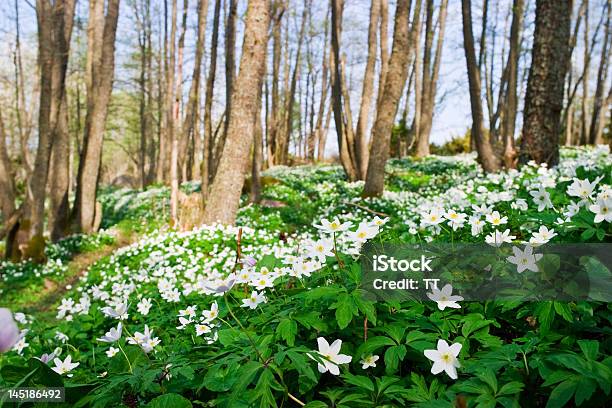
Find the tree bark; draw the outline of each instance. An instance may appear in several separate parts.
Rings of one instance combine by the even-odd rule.
[[[471,104],[472,122],[471,134],[475,142],[479,161],[485,171],[490,172],[498,171],[500,167],[499,161],[494,153],[489,140],[485,136],[483,128],[483,112],[481,98],[481,84],[474,46],[474,42],[472,26],[471,5],[471,0],[462,0],[462,12],[464,45],[464,49],[466,60]]]
[[[569,42],[572,6],[572,0],[538,0],[536,4],[536,23],[531,65],[529,73],[525,102],[523,132],[520,157],[520,161],[524,163],[530,160],[534,160],[538,163],[546,163],[550,166],[557,164],[559,159],[559,138],[561,130],[561,114],[563,99],[564,80],[569,63]]]
[[[15,212],[15,201],[16,195],[12,168],[8,154],[6,142],[7,135],[5,131],[2,112],[0,106],[0,210],[2,213],[2,220],[5,225],[10,216]]]
[[[366,180],[363,193],[365,197],[382,195],[384,188],[385,167],[389,154],[391,134],[400,99],[408,74],[408,65],[410,46],[409,30],[410,0],[398,0],[396,8],[392,52],[389,60],[388,71],[384,84],[382,99],[378,109],[372,135],[373,142],[370,154]]]
[[[95,4],[89,8],[95,12],[91,19],[90,24],[96,24],[103,20],[102,29],[95,26],[92,30],[94,34],[90,39],[88,46],[94,49],[88,64],[90,68],[89,74],[88,103],[85,132],[77,179],[77,186],[73,218],[76,230],[87,234],[98,228],[95,224],[101,214],[97,214],[96,198],[102,153],[103,137],[108,107],[112,90],[115,60],[114,56],[116,31],[119,12],[119,0],[109,0],[104,14],[103,0],[90,0]],[[103,32],[101,36],[95,35],[99,30]]]
[[[41,263],[44,259],[44,206],[53,140],[57,136],[64,98],[67,61],[74,14],[75,1],[71,0],[58,1],[54,4],[38,0],[36,6],[39,48],[38,60],[40,76],[40,93],[38,143],[34,167],[28,182],[25,199],[15,223],[7,235],[6,256],[14,260],[30,258]]]
[[[233,107],[229,119],[227,139],[219,164],[218,170],[210,191],[210,196],[204,212],[203,221],[208,224],[217,221],[224,224],[234,223],[239,204],[241,191],[244,183],[245,162],[247,162],[252,145],[258,107],[261,102],[261,90],[265,67],[269,20],[269,0],[249,0],[245,24],[245,31],[239,73],[232,94]]]
[[[589,136],[590,143],[595,145],[603,143],[602,135],[603,131],[604,108],[605,96],[604,94],[608,76],[610,53],[610,45],[612,32],[610,28],[611,20],[611,14],[612,2],[608,0],[606,5],[607,11],[607,16],[604,34],[604,40],[602,47],[597,77],[596,90],[594,95],[593,110],[590,123]]]
[[[180,182],[179,177],[179,156],[181,153],[181,146],[183,142],[180,119],[180,113],[182,93],[184,48],[186,29],[188,5],[188,0],[183,0],[181,30],[179,35],[177,51],[177,64],[176,68],[177,76],[173,93],[174,97],[172,109],[172,119],[173,127],[171,144],[170,178],[171,184],[171,196],[170,201],[171,219],[174,226],[178,226],[179,186]],[[184,161],[185,156],[181,156],[181,161]]]
[[[367,172],[368,148],[367,132],[374,89],[374,78],[376,61],[377,43],[377,32],[380,16],[380,0],[372,0],[370,10],[370,18],[368,32],[368,51],[364,76],[361,100],[355,138],[356,148],[356,160],[358,175],[359,179],[365,179]]]
[[[433,38],[435,29],[433,24],[433,0],[428,0],[427,9],[426,36],[423,64],[422,99],[420,113],[419,133],[417,137],[416,157],[423,157],[429,155],[429,143],[433,120],[436,94],[444,40],[448,0],[442,0],[438,10],[438,31],[435,51],[433,65],[431,59],[431,50],[433,47]]]
[[[345,122],[346,105],[348,101],[342,99],[348,94],[343,86],[342,63],[340,57],[340,43],[343,6],[343,0],[332,0],[332,18],[331,31],[332,54],[331,63],[333,75],[332,86],[332,102],[338,142],[340,160],[349,180],[353,181],[357,179],[358,175],[353,158],[350,153],[351,143],[348,135],[352,134],[352,130]]]
[[[217,52],[220,17],[221,0],[215,0],[211,46],[210,66],[206,86],[206,97],[204,111],[204,123],[205,129],[202,149],[203,151],[203,160],[201,168],[202,173],[201,178],[201,189],[202,199],[205,204],[208,196],[208,188],[212,171],[212,148],[214,145],[212,117],[212,106],[214,94],[214,85],[216,76],[217,60]]]
[[[197,141],[199,134],[196,129],[198,125],[197,114],[200,104],[200,86],[201,68],[204,51],[206,27],[206,19],[208,7],[208,0],[198,0],[198,14],[197,33],[195,57],[192,78],[183,126],[183,140],[187,143],[191,138],[194,142],[194,146],[200,146]],[[199,160],[199,149],[194,149],[194,159],[192,164],[194,173],[193,177],[200,180],[200,172],[201,166]],[[185,163],[189,162],[185,159]]]
[[[517,88],[518,84],[518,71],[521,48],[521,43],[520,39],[523,24],[524,0],[514,0],[512,11],[512,20],[510,32],[510,46],[507,65],[507,87],[503,123],[504,152],[503,154],[504,166],[507,168],[516,168],[516,157],[517,153],[515,147],[514,140],[518,102]]]

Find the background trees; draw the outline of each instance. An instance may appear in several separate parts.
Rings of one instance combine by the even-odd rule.
[[[447,148],[470,145],[487,171],[517,166],[517,157],[554,163],[557,144],[609,143],[612,88],[609,72],[611,0],[560,1],[491,0],[452,2],[445,0],[269,0],[269,4],[231,0],[86,0],[38,0],[35,5],[15,0],[0,4],[0,15],[11,29],[0,33],[6,46],[0,54],[0,149],[1,237],[8,237],[6,253],[16,257],[40,255],[43,236],[56,240],[70,233],[96,231],[101,214],[95,198],[100,185],[113,184],[144,188],[153,183],[172,185],[171,215],[180,228],[181,182],[198,181],[206,220],[232,221],[244,174],[251,173],[252,200],[256,200],[259,171],[272,166],[327,161],[340,161],[349,180],[366,180],[365,195],[382,194],[386,157],[429,154],[431,146],[448,142]],[[266,52],[241,82],[236,62],[247,58],[252,39],[246,38],[249,8],[266,9],[271,22],[257,45]],[[243,117],[239,126],[234,112]]]

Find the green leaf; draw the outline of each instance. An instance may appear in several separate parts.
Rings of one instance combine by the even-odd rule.
[[[564,381],[555,387],[551,393],[546,405],[546,408],[554,408],[563,407],[570,399],[576,390],[577,384],[574,380],[571,379]]]
[[[588,360],[595,360],[599,352],[599,342],[595,340],[578,340],[578,344],[583,353]]]
[[[190,408],[193,406],[189,400],[178,394],[173,393],[169,393],[157,397],[150,401],[147,405],[148,408]]]
[[[488,369],[487,369],[477,374],[477,377],[484,382],[490,387],[493,392],[493,394],[497,394],[498,386],[497,379],[495,374],[492,370]]]
[[[385,364],[387,373],[392,373],[396,371],[400,363],[404,358],[407,352],[406,346],[402,344],[390,347],[386,351],[384,357]]]
[[[463,336],[467,338],[471,334],[489,325],[493,321],[484,319],[484,317],[480,314],[471,314],[466,316],[462,320],[463,323],[462,328],[462,332]]]
[[[336,320],[340,329],[344,329],[349,325],[353,318],[353,316],[358,314],[358,310],[352,297],[345,293],[342,293],[339,298],[337,302],[332,305],[331,308],[336,310],[335,314]]]
[[[553,322],[555,313],[553,309],[553,301],[544,301],[546,302],[541,302],[537,304],[535,311],[537,317],[540,324],[540,330],[544,333],[548,332]]]
[[[276,329],[277,338],[281,338],[286,341],[289,346],[293,346],[295,343],[295,339],[297,332],[297,324],[294,320],[288,319],[281,320]]]
[[[579,406],[585,401],[591,398],[592,394],[593,394],[597,387],[597,383],[591,379],[585,377],[581,377],[578,382],[576,389],[575,396],[575,401],[577,406]]]
[[[343,375],[343,377],[347,383],[367,390],[373,393],[375,389],[374,384],[368,377],[364,376],[353,375],[349,373]]]
[[[376,311],[374,303],[370,301],[365,300],[364,297],[365,291],[358,289],[353,292],[353,298],[356,305],[360,312],[364,314],[373,325],[376,325]]]
[[[582,240],[585,241],[589,240],[594,235],[596,231],[595,229],[591,227],[582,232],[581,235]]]
[[[498,395],[511,395],[519,393],[523,390],[524,386],[524,384],[517,381],[513,381],[503,385],[497,394]]]
[[[570,322],[573,322],[573,318],[571,309],[568,303],[555,301],[553,304],[554,304],[554,308],[557,314],[564,318],[566,320]]]
[[[374,336],[376,337],[371,337],[357,349],[356,357],[360,357],[366,355],[373,354],[377,350],[385,346],[393,346],[397,344],[390,338],[385,336]]]
[[[306,358],[300,353],[296,351],[292,350],[288,350],[287,355],[291,361],[293,365],[298,371],[300,374],[304,375],[310,379],[314,382],[316,382],[317,378],[314,372],[310,366],[307,362]]]

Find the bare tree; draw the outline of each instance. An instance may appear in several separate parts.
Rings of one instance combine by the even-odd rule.
[[[505,97],[503,120],[503,128],[504,148],[503,157],[505,168],[512,168],[516,167],[516,152],[514,140],[518,102],[517,88],[518,84],[518,73],[521,43],[520,39],[523,24],[524,0],[514,0],[512,11],[512,19],[510,37],[510,45],[507,64],[506,63],[507,77],[507,89]]]
[[[211,223],[217,221],[227,224],[234,222],[239,205],[241,191],[244,183],[245,169],[253,142],[253,133],[255,129],[258,106],[261,102],[261,90],[265,67],[268,30],[270,19],[269,0],[249,0],[245,24],[245,29],[239,73],[232,94],[233,108],[229,118],[227,140],[219,164],[217,173],[210,190],[210,196],[205,209],[203,219],[205,223]]]
[[[373,142],[370,154],[366,180],[363,195],[368,196],[380,196],[384,189],[385,166],[389,155],[391,132],[397,111],[400,99],[408,74],[408,61],[411,46],[409,32],[410,0],[398,0],[396,9],[392,51],[389,60],[388,72],[385,79],[382,98],[377,112],[372,135]]]
[[[192,78],[183,126],[183,140],[185,145],[193,143],[193,148],[190,155],[193,159],[183,161],[183,179],[187,179],[187,168],[193,169],[194,174],[194,178],[199,179],[201,166],[199,162],[200,144],[200,135],[198,129],[197,115],[200,103],[200,92],[201,68],[204,51],[206,24],[206,19],[208,7],[208,0],[198,0],[197,6],[198,14],[196,48]]]
[[[434,17],[434,4],[433,0],[427,0],[426,15],[425,40],[423,55],[422,90],[419,129],[417,137],[416,156],[420,158],[429,154],[429,140],[432,127],[434,112],[438,78],[442,56],[447,10],[448,0],[442,0],[438,10],[438,17],[437,21],[438,31],[436,42],[435,53],[432,60],[432,52],[434,48],[434,36],[435,32]]]
[[[475,142],[479,161],[485,171],[489,172],[498,171],[500,167],[499,161],[495,155],[489,140],[484,133],[483,124],[483,111],[481,99],[481,81],[475,51],[472,25],[471,4],[471,0],[462,0],[462,12],[464,45],[464,49],[466,60],[469,86],[472,118],[472,126],[471,131],[472,137]]]
[[[332,54],[331,52],[332,84],[332,103],[336,130],[337,134],[340,160],[349,180],[356,180],[358,176],[355,159],[354,146],[354,138],[352,124],[352,120],[346,115],[350,113],[350,103],[347,98],[348,92],[345,87],[344,80],[344,76],[340,54],[340,39],[342,31],[342,19],[344,0],[331,0],[332,7],[331,12],[332,17],[331,32]]]
[[[204,111],[204,122],[205,130],[202,151],[203,149],[203,157],[201,183],[201,188],[202,198],[205,203],[208,195],[208,187],[211,175],[212,175],[214,138],[213,137],[212,110],[212,106],[214,94],[214,85],[216,76],[217,52],[220,18],[221,0],[215,0],[211,46],[210,66],[206,86],[206,97]]]
[[[87,67],[88,87],[86,124],[81,157],[79,163],[75,204],[73,211],[73,219],[77,230],[86,233],[96,230],[99,224],[101,215],[99,205],[96,205],[96,198],[102,153],[103,137],[110,98],[112,90],[115,60],[114,56],[116,31],[119,12],[119,0],[109,0],[104,8],[104,0],[90,0],[90,26],[88,36],[88,58]]]
[[[38,142],[33,170],[29,179],[25,198],[20,211],[20,216],[12,220],[14,224],[5,226],[8,233],[5,255],[13,259],[31,258],[39,261],[44,258],[44,239],[43,235],[44,223],[44,207],[52,146],[55,138],[62,137],[59,123],[61,119],[62,105],[65,101],[64,93],[68,54],[74,14],[75,0],[59,0],[52,4],[44,0],[37,0],[36,7],[38,30],[39,52],[38,59],[40,78],[40,90]]]
[[[610,54],[610,48],[612,32],[610,25],[611,23],[611,14],[612,2],[607,0],[606,7],[607,11],[607,15],[605,27],[603,44],[602,44],[600,60],[597,75],[596,90],[594,95],[593,108],[590,124],[589,135],[589,142],[592,144],[600,144],[604,141],[602,137],[604,124],[603,121],[605,103],[610,104],[610,98],[604,95],[608,77]]]
[[[559,139],[561,127],[561,113],[563,102],[564,82],[569,63],[569,45],[572,6],[572,0],[539,0],[536,4],[536,23],[533,48],[525,101],[523,130],[520,157],[522,163],[532,159],[539,163],[547,163],[552,166],[558,163],[559,157]]]

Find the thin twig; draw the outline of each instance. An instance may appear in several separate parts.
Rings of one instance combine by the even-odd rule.
[[[373,214],[385,217],[386,217],[390,216],[388,214],[376,211],[364,206],[354,203],[347,201],[343,201],[342,204],[350,205],[358,208]]]

